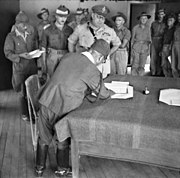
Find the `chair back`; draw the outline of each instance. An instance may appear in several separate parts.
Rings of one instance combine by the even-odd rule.
[[[26,88],[26,92],[28,104],[28,108],[30,120],[31,130],[32,140],[34,149],[36,152],[37,145],[37,141],[38,133],[37,128],[38,110],[38,104],[37,99],[36,97],[38,92],[40,88],[40,84],[38,75],[32,75],[26,79],[25,84]],[[35,123],[32,122],[34,121]]]

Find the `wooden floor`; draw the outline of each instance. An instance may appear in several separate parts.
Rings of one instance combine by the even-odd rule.
[[[18,98],[17,94],[11,90],[9,91],[0,91],[0,178],[33,178],[34,174],[33,170],[34,166],[33,151],[31,142],[30,125],[21,120],[20,117]],[[96,158],[84,156],[81,156],[80,161],[81,165],[80,172],[80,178],[180,178],[179,172],[166,169],[134,163],[119,161]],[[56,167],[56,163],[55,159],[54,148],[50,147],[47,163],[47,168],[42,177],[51,178],[57,177],[53,173]]]

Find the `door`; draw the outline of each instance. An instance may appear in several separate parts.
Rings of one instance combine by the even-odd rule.
[[[10,31],[12,26],[14,23],[14,21],[15,17],[19,10],[19,1],[15,0],[8,0],[6,1],[0,1],[0,25],[1,23],[0,32],[0,90],[4,90],[7,89],[12,88],[11,82],[12,68],[12,62],[5,58],[4,53],[4,43],[6,36]]]

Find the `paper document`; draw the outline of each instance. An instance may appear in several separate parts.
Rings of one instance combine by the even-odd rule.
[[[180,89],[162,89],[164,90],[160,90],[160,92],[159,101],[163,102],[169,105],[180,106]]]
[[[41,56],[41,54],[45,52],[46,51],[43,51],[38,49],[30,52],[29,51],[29,56],[32,58],[37,58]]]
[[[132,98],[133,96],[133,87],[131,86],[129,86],[129,82],[121,82],[117,81],[113,81],[110,83],[105,83],[105,87],[115,92],[115,94],[111,96],[112,99],[116,99],[115,98],[119,99],[123,99]]]

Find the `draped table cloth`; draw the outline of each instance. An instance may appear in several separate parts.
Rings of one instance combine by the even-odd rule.
[[[134,88],[134,95],[132,99],[114,99],[100,100],[95,103],[90,103],[85,99],[82,105],[77,109],[71,112],[67,115],[55,125],[56,130],[59,141],[62,141],[71,136],[71,150],[73,174],[73,178],[79,178],[79,155],[87,155],[113,159],[118,159],[126,161],[136,162],[153,165],[166,167],[172,169],[180,169],[180,107],[176,106],[170,106],[163,103],[159,102],[159,97],[160,89],[175,88],[180,90],[180,79],[143,76],[145,77],[133,76],[128,75],[126,76],[111,76],[106,79],[105,82],[118,81],[128,81]],[[143,91],[146,85],[150,92],[148,95],[144,95]]]

